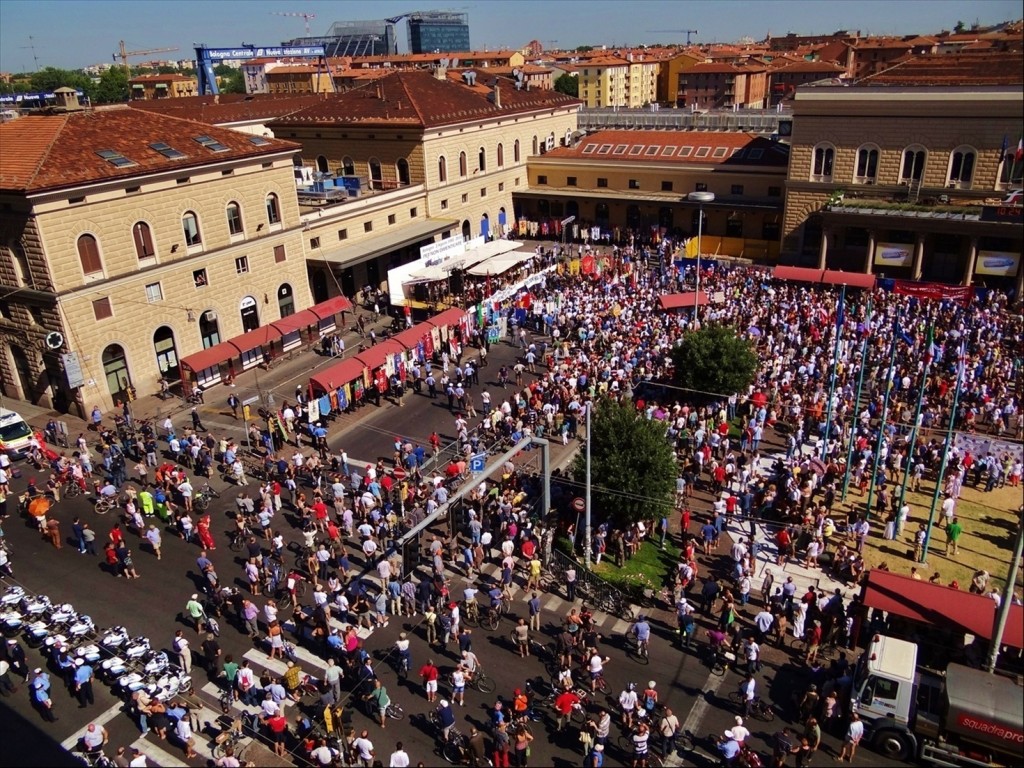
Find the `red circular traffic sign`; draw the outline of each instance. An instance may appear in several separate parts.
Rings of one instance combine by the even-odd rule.
[[[393,475],[397,481],[401,481],[405,479],[407,474],[403,468],[399,467],[395,467],[393,471]]]
[[[574,511],[580,512],[584,512],[586,508],[586,503],[584,498],[580,497],[575,497],[572,503],[572,507]]]

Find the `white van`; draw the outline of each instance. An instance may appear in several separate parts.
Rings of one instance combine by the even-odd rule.
[[[30,427],[19,413],[0,407],[0,447],[12,460],[24,457],[27,453],[33,433]]]

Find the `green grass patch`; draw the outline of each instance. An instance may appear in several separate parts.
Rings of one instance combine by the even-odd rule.
[[[633,557],[626,560],[622,568],[617,567],[610,552],[606,553],[601,562],[593,566],[594,573],[628,595],[634,595],[646,590],[656,593],[666,585],[669,575],[675,572],[680,554],[679,548],[670,540],[666,540],[665,549],[660,549],[656,541],[645,541]]]

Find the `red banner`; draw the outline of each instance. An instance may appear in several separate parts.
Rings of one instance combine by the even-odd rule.
[[[934,300],[948,300],[957,302],[965,306],[970,304],[974,296],[974,289],[970,287],[957,286],[934,283],[925,283],[903,280],[894,280],[894,286],[893,291],[897,294],[911,296],[921,299]]]

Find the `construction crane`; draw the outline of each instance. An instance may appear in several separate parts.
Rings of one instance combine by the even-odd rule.
[[[125,43],[122,39],[119,43],[119,52],[112,55],[112,57],[115,62],[120,58],[127,77],[131,78],[130,68],[128,60],[129,57],[150,55],[150,54],[179,51],[179,47],[167,47],[151,49],[128,51],[126,49]]]
[[[305,24],[305,31],[307,37],[311,36],[311,32],[309,20],[316,18],[316,14],[300,12],[268,12],[272,15],[276,15],[286,17],[299,17],[303,19]]]
[[[647,30],[646,32],[650,34],[687,34],[686,44],[690,46],[691,40],[691,35],[697,35],[699,30],[691,29],[681,29],[677,30]]]

